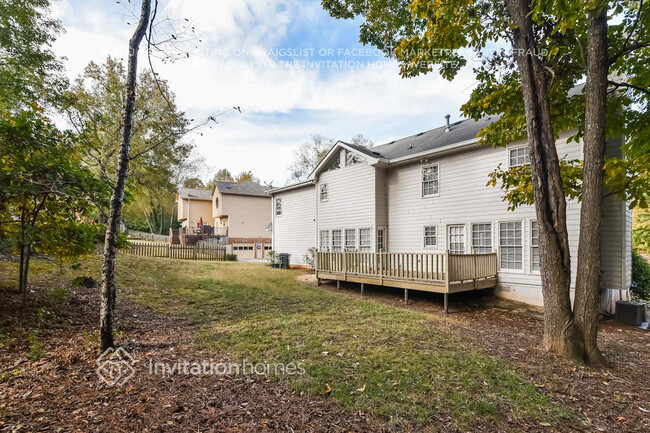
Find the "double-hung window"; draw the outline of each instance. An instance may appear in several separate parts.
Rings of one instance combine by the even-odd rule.
[[[511,221],[507,222],[499,222],[499,237],[500,269],[519,270],[523,269],[523,246],[522,225],[522,221]]]
[[[509,167],[512,168],[525,166],[530,164],[530,160],[528,148],[529,147],[526,146],[522,147],[513,148],[509,149]]]
[[[356,243],[356,229],[345,229],[345,250],[348,251],[355,251],[357,246]]]
[[[329,243],[329,231],[327,230],[324,230],[320,231],[320,251],[329,251],[330,246]]]
[[[372,247],[372,230],[369,228],[360,228],[359,231],[359,250],[363,252],[367,252],[371,251]]]
[[[431,166],[427,166],[422,168],[421,178],[422,186],[422,196],[425,197],[431,196],[435,196],[439,194],[439,165],[433,165]]]
[[[280,198],[276,198],[276,202],[275,211],[276,216],[281,216],[282,214],[282,199]]]
[[[492,227],[491,223],[480,223],[476,224],[472,224],[472,249],[474,253],[488,253],[492,252]]]
[[[531,224],[531,271],[540,271],[540,258],[539,235],[539,229],[537,221],[532,221]]]
[[[321,202],[329,200],[328,199],[328,185],[326,184],[321,184],[320,187],[320,200]]]
[[[341,252],[342,250],[342,231],[339,229],[335,230],[332,230],[332,252]]]
[[[449,250],[450,254],[465,254],[465,225],[449,225],[448,228],[448,238]]]
[[[437,227],[435,226],[425,226],[424,229],[424,246],[427,247],[433,247],[437,246]]]

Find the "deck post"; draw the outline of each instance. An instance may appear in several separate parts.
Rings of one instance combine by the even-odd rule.
[[[316,286],[320,286],[321,284],[321,280],[317,275],[316,281],[317,279],[316,284]]]
[[[337,279],[337,284],[336,282],[337,290],[340,290],[340,280]]]
[[[405,305],[408,305],[408,289],[404,289],[404,297]]]
[[[444,314],[448,314],[448,293],[444,293]]]
[[[364,292],[364,283],[361,283],[360,286],[360,295],[363,296]]]
[[[449,257],[449,250],[447,249],[444,256],[444,266],[445,280],[445,284],[446,292],[450,291],[449,290],[450,282],[450,278]]]

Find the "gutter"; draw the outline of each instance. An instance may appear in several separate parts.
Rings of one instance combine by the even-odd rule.
[[[312,185],[315,185],[316,182],[313,180],[308,180],[281,187],[275,188],[271,190],[267,191],[267,194],[272,195],[278,193],[296,189]]]

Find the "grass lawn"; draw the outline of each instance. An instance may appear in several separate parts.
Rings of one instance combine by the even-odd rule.
[[[511,365],[464,341],[449,329],[455,320],[308,287],[295,279],[302,272],[273,269],[260,263],[212,263],[120,256],[117,269],[118,298],[125,295],[141,305],[152,308],[155,312],[185,318],[198,326],[197,344],[248,362],[304,363],[305,374],[276,378],[294,390],[314,394],[323,394],[331,387],[331,396],[350,410],[361,410],[389,419],[398,425],[403,419],[411,424],[426,424],[435,419],[448,419],[460,429],[469,429],[484,422],[501,424],[513,419],[542,427],[558,419],[572,416],[569,410],[552,402],[515,371]],[[83,260],[82,269],[65,272],[73,276],[88,274],[99,276],[99,258]],[[55,266],[36,260],[32,266],[35,280],[51,278]],[[6,275],[12,264],[0,263],[0,275]]]

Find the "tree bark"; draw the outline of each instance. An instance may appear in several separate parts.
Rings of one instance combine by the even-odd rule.
[[[100,336],[102,352],[109,348],[114,346],[113,331],[113,326],[116,292],[114,276],[115,268],[115,258],[117,250],[117,241],[129,164],[132,123],[136,95],[137,59],[140,44],[146,32],[151,10],[151,0],[142,0],[141,16],[137,27],[129,43],[129,50],[126,87],[123,116],[123,128],[116,173],[116,180],[111,199],[105,240],[104,257],[104,262],[102,270],[102,299],[100,315]]]
[[[575,324],[570,301],[570,258],[566,220],[566,202],[564,194],[551,117],[547,81],[543,67],[537,55],[538,51],[529,14],[530,9],[528,0],[507,0],[506,7],[514,25],[512,45],[521,78],[527,124],[528,143],[531,162],[532,179],[539,233],[540,248],[542,252],[540,265],[544,303],[544,330],[543,345],[546,350],[570,359],[581,360],[583,351],[579,329]]]
[[[602,205],[603,170],[606,135],[605,129],[608,67],[607,62],[607,2],[601,1],[589,15],[588,32],[588,40],[586,50],[586,102],[584,148],[584,172],[583,176],[579,242],[574,313],[584,339],[585,359],[588,363],[607,363],[597,345],[598,317],[598,306],[600,289]]]

